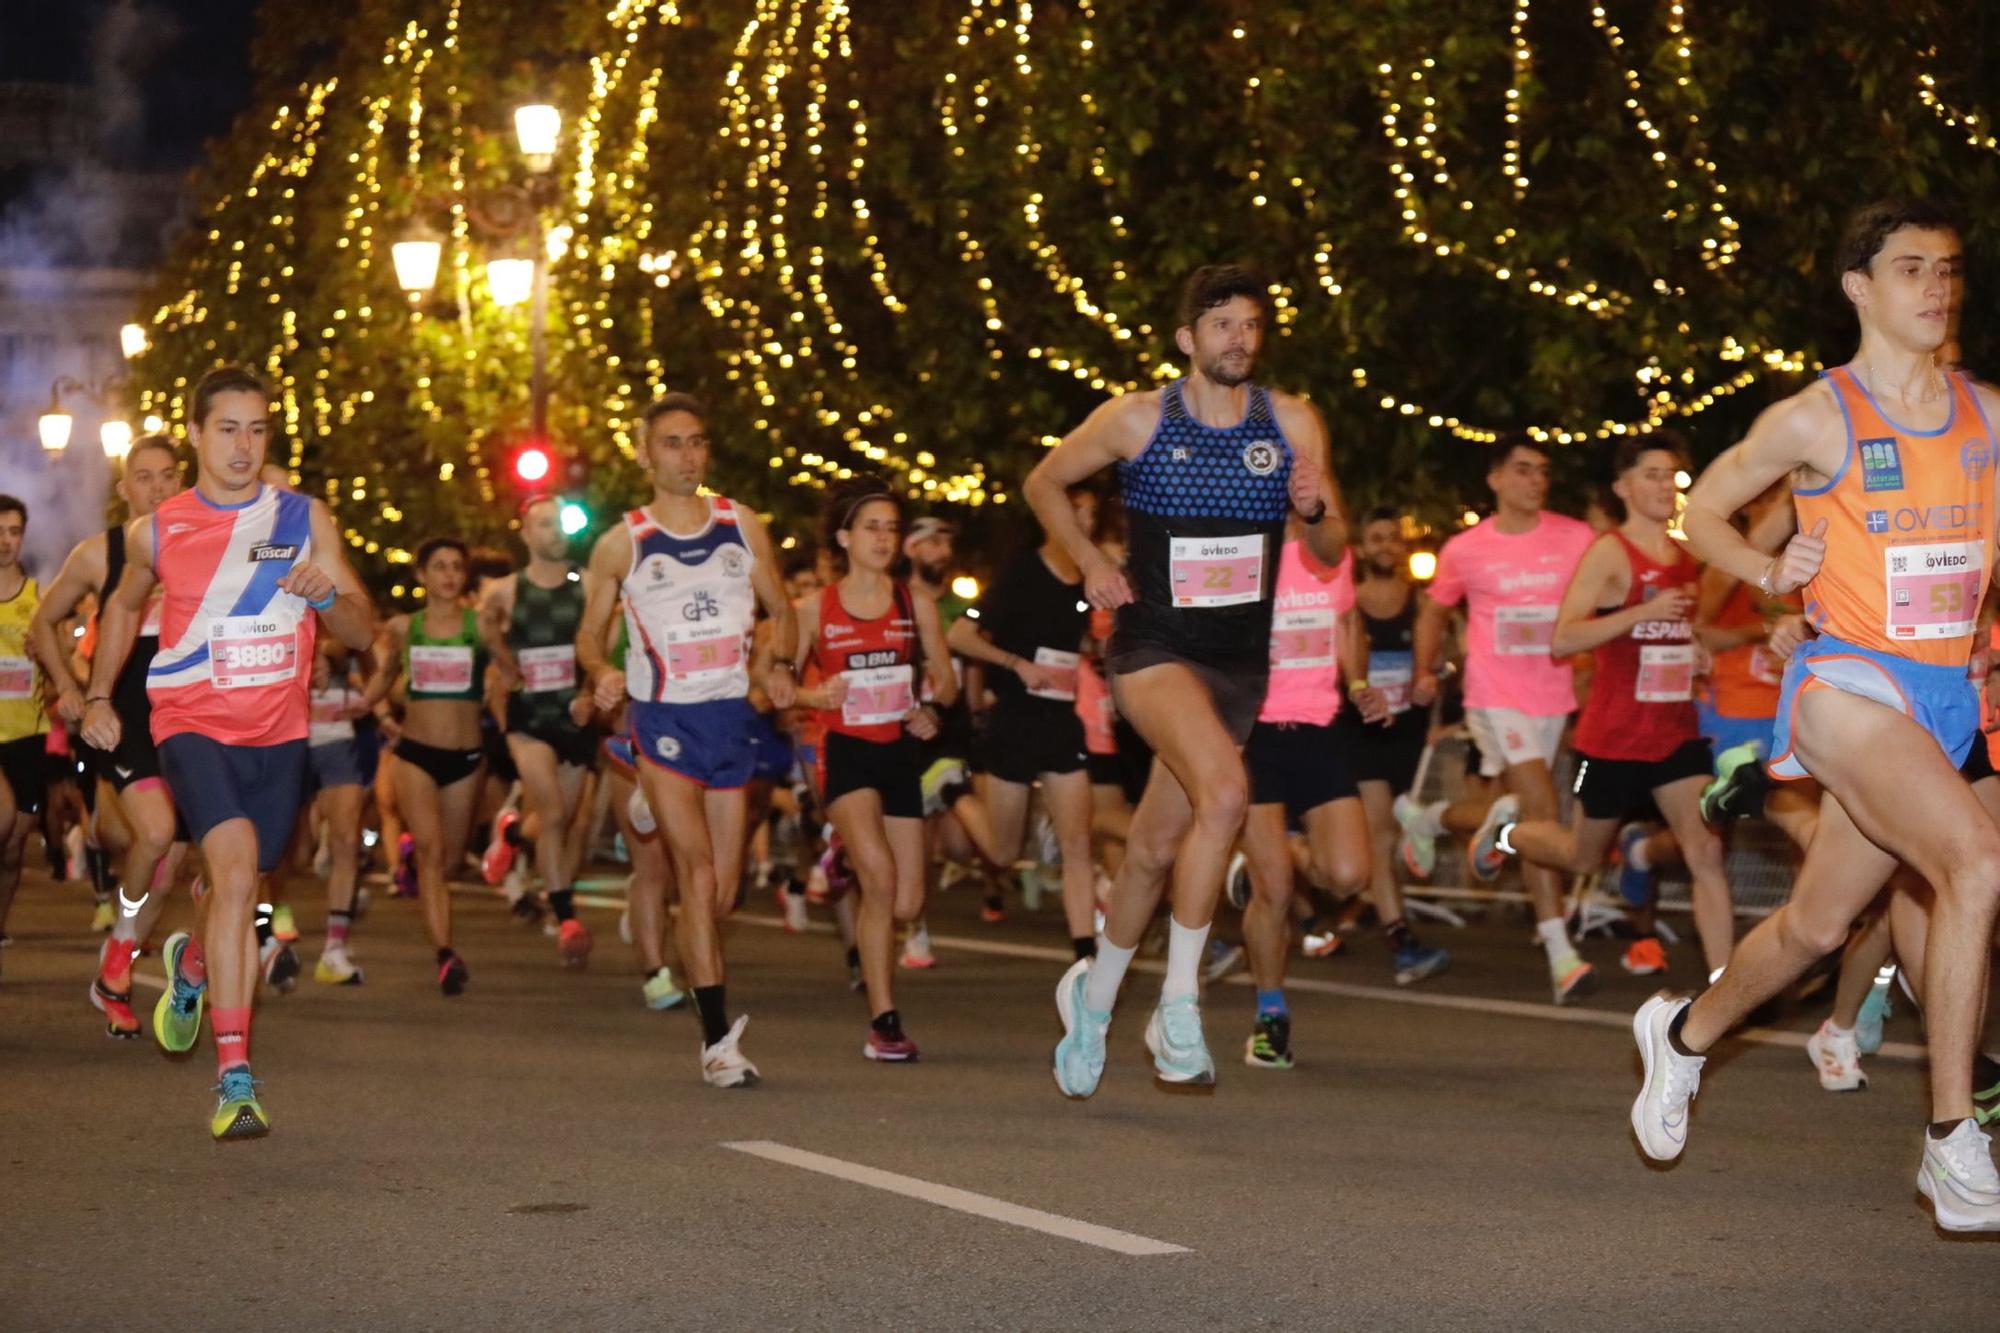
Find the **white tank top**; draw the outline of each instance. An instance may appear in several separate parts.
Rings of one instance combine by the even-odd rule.
[[[641,507],[624,516],[633,544],[632,563],[621,588],[629,636],[626,675],[628,695],[637,701],[688,704],[746,697],[749,691],[747,660],[757,604],[750,577],[754,559],[741,534],[731,500],[713,496],[709,501],[709,520],[691,536],[668,533]]]

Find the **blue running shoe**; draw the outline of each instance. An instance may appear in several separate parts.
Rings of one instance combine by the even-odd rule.
[[[1212,1087],[1215,1082],[1215,1068],[1206,1045],[1197,997],[1184,995],[1169,999],[1163,997],[1153,1014],[1145,1033],[1146,1045],[1154,1057],[1157,1082],[1176,1087]]]
[[[1890,993],[1894,970],[1890,968],[1886,976],[1880,974],[1860,1007],[1854,1032],[1859,1053],[1863,1055],[1873,1055],[1879,1052],[1884,1040],[1884,1022],[1893,1014]]]
[[[192,1049],[198,1038],[205,1001],[206,983],[190,984],[181,976],[180,961],[192,941],[189,932],[181,931],[171,936],[164,947],[162,957],[169,983],[158,1001],[153,1015],[156,1038],[163,1049],[171,1053],[184,1053]]]
[[[1619,832],[1617,842],[1620,854],[1620,868],[1618,878],[1618,888],[1623,901],[1635,908],[1642,908],[1652,901],[1652,870],[1637,868],[1633,863],[1635,850],[1650,834],[1645,824],[1634,822],[1625,825]]]
[[[1451,956],[1446,949],[1426,945],[1413,939],[1408,945],[1395,948],[1393,955],[1394,981],[1399,986],[1407,986],[1441,973],[1449,967]]]
[[[1092,964],[1090,959],[1077,960],[1063,976],[1056,989],[1056,1001],[1065,1032],[1054,1053],[1053,1070],[1055,1081],[1064,1095],[1074,1099],[1088,1098],[1096,1092],[1105,1064],[1105,1038],[1112,1015],[1089,1010],[1084,1000],[1086,983]]]

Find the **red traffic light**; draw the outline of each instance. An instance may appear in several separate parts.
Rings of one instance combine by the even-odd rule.
[[[514,461],[514,474],[519,481],[532,484],[543,482],[549,476],[552,466],[551,458],[547,450],[538,446],[528,446],[516,454]]]

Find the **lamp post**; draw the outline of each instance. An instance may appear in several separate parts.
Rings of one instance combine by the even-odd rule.
[[[50,454],[62,453],[67,447],[74,431],[74,417],[63,403],[64,395],[82,395],[104,408],[109,408],[128,379],[122,372],[95,383],[88,383],[69,376],[61,376],[52,381],[50,403],[38,420],[38,434],[44,450]],[[130,422],[115,417],[104,419],[99,428],[100,443],[107,458],[120,460],[128,453],[133,434]]]

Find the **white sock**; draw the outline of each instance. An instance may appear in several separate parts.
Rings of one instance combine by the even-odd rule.
[[[1842,1039],[1850,1038],[1853,1034],[1853,1028],[1842,1028],[1834,1024],[1830,1018],[1825,1021],[1825,1029],[1830,1036]]]
[[[1552,967],[1576,951],[1567,934],[1564,918],[1556,917],[1538,922],[1537,930],[1546,952],[1549,963]]]
[[[1186,927],[1171,917],[1165,982],[1162,988],[1162,1000],[1197,995],[1199,990],[1199,971],[1210,928],[1207,924],[1198,928]]]
[[[1093,1012],[1107,1014],[1112,1011],[1123,979],[1137,951],[1137,947],[1117,947],[1101,934],[1097,937],[1095,959],[1087,974],[1084,1005]]]

